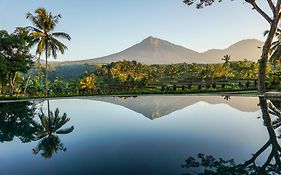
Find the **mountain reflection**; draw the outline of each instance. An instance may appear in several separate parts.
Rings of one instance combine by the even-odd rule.
[[[50,158],[56,153],[60,150],[62,151],[66,151],[66,148],[58,136],[58,134],[66,134],[70,133],[74,130],[74,126],[67,128],[61,128],[70,120],[65,112],[62,116],[59,113],[58,107],[54,112],[50,110],[49,103],[49,99],[47,102],[48,106],[47,111],[47,116],[43,111],[42,105],[40,108],[41,102],[28,102],[6,103],[0,103],[0,142],[9,142],[13,141],[15,137],[19,138],[23,144],[25,143],[37,141],[39,142],[37,146],[32,150],[33,154],[37,154],[42,151],[41,155],[46,158]]]
[[[197,174],[204,175],[212,175],[216,174],[223,175],[236,175],[241,174],[250,175],[281,174],[281,160],[280,158],[281,148],[278,142],[276,133],[281,125],[281,114],[280,107],[281,101],[277,100],[271,101],[264,98],[260,96],[260,101],[259,105],[261,109],[263,122],[268,132],[269,139],[256,153],[252,154],[251,158],[243,163],[239,164],[235,163],[234,159],[226,160],[221,158],[217,159],[213,155],[198,154],[197,158],[191,157],[187,158],[185,162],[182,167],[187,169],[187,173],[185,175]],[[261,154],[270,152],[269,153],[266,160],[260,165],[255,162]]]
[[[216,96],[162,96],[132,96],[130,99],[130,96],[106,97],[91,97],[90,99],[109,103],[122,106],[129,109],[141,114],[149,119],[153,120],[172,113],[190,106],[194,105],[199,102],[205,102],[209,104],[226,104],[240,111],[249,112],[255,112],[259,110],[258,105],[257,107],[258,100],[257,98],[245,97],[238,97],[222,96],[224,97]]]

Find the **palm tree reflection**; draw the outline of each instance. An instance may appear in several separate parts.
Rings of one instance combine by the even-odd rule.
[[[66,151],[66,149],[57,134],[67,134],[71,133],[74,129],[74,125],[68,128],[60,129],[71,119],[69,118],[68,118],[66,113],[64,113],[61,117],[59,114],[59,109],[57,108],[54,112],[50,111],[49,104],[49,99],[48,102],[48,115],[45,115],[42,109],[41,108],[41,113],[39,114],[40,122],[41,122],[40,129],[36,134],[37,138],[37,140],[41,140],[40,141],[37,146],[33,149],[33,154],[37,154],[42,151],[41,155],[46,158],[51,158],[53,154],[58,152],[59,151]]]
[[[231,99],[231,96],[227,95],[223,96],[224,100],[228,100],[227,101]]]
[[[221,158],[217,159],[211,155],[198,154],[197,158],[189,157],[182,166],[183,168],[187,168],[188,173],[187,171],[186,175],[192,174],[209,175],[217,174],[230,175],[246,174],[253,175],[276,174],[281,174],[281,161],[280,157],[281,149],[280,145],[278,143],[276,134],[275,130],[281,126],[281,111],[275,106],[279,107],[280,101],[270,101],[260,96],[260,107],[262,112],[262,116],[264,124],[267,129],[269,136],[269,140],[248,160],[241,164],[236,164],[233,159],[228,160],[224,160]],[[256,164],[256,160],[261,154],[267,152],[265,151],[269,150],[268,156],[264,163],[260,165]]]

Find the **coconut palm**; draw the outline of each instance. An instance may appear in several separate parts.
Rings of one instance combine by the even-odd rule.
[[[41,114],[39,116],[41,123],[41,131],[37,132],[36,134],[38,139],[40,139],[44,137],[53,135],[54,134],[67,134],[73,131],[74,127],[75,126],[68,127],[70,128],[60,129],[60,128],[67,123],[70,119],[71,118],[68,118],[66,113],[65,113],[61,116],[59,116],[59,109],[57,108],[54,113],[52,111],[48,111],[48,115],[46,116],[41,110]]]
[[[59,109],[57,108],[54,113],[49,109],[49,100],[48,102],[48,115],[45,115],[41,109],[41,114],[39,114],[39,117],[41,122],[40,129],[41,130],[36,133],[37,139],[38,140],[42,140],[38,143],[37,147],[33,148],[33,154],[37,154],[41,151],[42,151],[41,155],[46,158],[51,158],[53,154],[60,150],[62,151],[66,151],[66,149],[63,144],[59,138],[56,134],[67,134],[71,133],[74,129],[74,125],[68,128],[62,129],[60,128],[67,123],[70,119],[71,118],[68,118],[66,113],[64,113],[61,117],[59,114]]]
[[[225,54],[221,60],[225,61],[224,62],[224,66],[229,66],[230,64],[231,56],[227,54],[226,55]]]
[[[28,26],[27,28],[31,31],[31,35],[35,38],[35,43],[37,43],[37,47],[36,52],[39,56],[39,59],[41,55],[45,50],[45,57],[46,61],[45,69],[46,88],[48,92],[48,71],[47,73],[48,65],[48,58],[52,55],[56,60],[57,56],[57,52],[60,51],[62,55],[68,47],[58,40],[58,38],[60,38],[69,40],[72,38],[67,33],[63,32],[54,32],[55,27],[56,27],[59,22],[61,15],[54,15],[50,12],[48,12],[43,8],[38,8],[35,12],[36,15],[29,13],[26,14],[26,18],[30,20],[32,22],[33,26]]]
[[[41,151],[42,151],[41,155],[45,158],[49,159],[50,158],[56,153],[59,151],[66,151],[66,148],[59,138],[58,136],[54,135],[50,135],[50,136],[43,138],[33,150],[32,149],[33,154],[37,154]]]

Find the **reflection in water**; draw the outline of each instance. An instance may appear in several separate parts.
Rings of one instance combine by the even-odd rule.
[[[224,100],[228,100],[227,101],[231,99],[231,96],[227,95],[223,96]]]
[[[52,109],[47,108],[47,102],[20,106],[20,104],[2,104],[0,112],[0,135],[14,135],[14,141],[10,143],[2,143],[0,151],[0,174],[40,174],[44,175],[57,174],[120,174],[124,175],[133,174],[163,175],[168,174],[180,174],[185,171],[189,171],[180,167],[186,158],[186,153],[207,153],[215,155],[219,154],[222,158],[233,157],[238,164],[221,164],[221,169],[236,166],[251,157],[249,153],[254,153],[268,141],[267,132],[261,121],[256,119],[259,113],[258,98],[234,97],[227,101],[222,96],[142,96],[135,98],[94,97],[99,100],[94,102],[94,98],[50,100]],[[255,161],[258,165],[270,152],[272,148],[271,143]],[[19,132],[8,126],[14,126],[33,129],[30,133],[26,131]],[[55,118],[62,119],[66,110],[67,115],[64,120],[65,125],[57,127],[59,122],[54,122]],[[58,134],[71,132],[73,127],[67,128],[70,123],[75,123],[76,131],[66,135]],[[18,139],[24,135],[28,135],[23,138],[31,138],[29,143],[23,143]],[[167,115],[160,119],[148,120],[143,116],[159,117]],[[65,122],[69,116],[80,116],[82,117],[72,117],[71,121]],[[273,127],[278,127],[277,121],[273,120]],[[252,166],[254,171],[256,171],[254,163],[246,167]],[[213,165],[211,170],[218,174]],[[65,153],[66,147],[72,150]],[[16,126],[23,121],[27,123]],[[239,175],[248,173],[235,173]],[[17,122],[8,123],[12,120]],[[274,106],[278,107],[274,101]],[[9,106],[9,110],[4,109]],[[12,118],[18,116],[16,120]],[[30,153],[32,149],[34,154]],[[114,105],[109,103],[119,104]]]
[[[39,130],[38,125],[36,121],[34,121],[36,110],[36,109],[32,104],[31,102],[22,102],[18,103],[0,103],[0,142],[8,142],[12,141],[15,137],[17,137],[24,143],[30,142],[36,139],[36,135],[34,134]]]
[[[228,160],[224,160],[221,158],[217,159],[210,155],[198,154],[198,158],[190,157],[186,159],[185,164],[181,166],[188,169],[188,174],[197,174],[206,175],[221,174],[225,175],[248,174],[256,174],[260,175],[267,174],[281,174],[281,160],[280,158],[281,148],[277,140],[275,130],[281,126],[281,111],[275,107],[274,103],[280,104],[280,101],[273,101],[275,102],[268,101],[264,98],[260,96],[260,107],[262,112],[262,116],[264,124],[267,129],[269,136],[269,140],[248,160],[241,164],[236,164],[233,159]],[[256,160],[261,154],[266,152],[269,149],[269,153],[266,160],[260,165],[256,164]],[[203,169],[201,173],[197,172]]]
[[[230,96],[223,96],[223,98],[216,96],[141,96],[130,98],[127,96],[119,96],[119,98],[113,97],[95,97],[87,98],[87,100],[90,99],[97,101],[100,101],[119,105],[141,114],[146,117],[152,120],[165,116],[177,111],[194,105],[200,102],[206,102],[210,104],[227,104],[236,109],[246,112],[255,112],[259,110],[258,105],[257,107],[258,100],[257,98],[245,97],[236,97],[230,98]]]
[[[41,112],[39,116],[41,122],[40,129],[36,134],[38,140],[41,140],[38,144],[36,148],[33,149],[33,154],[37,154],[41,151],[42,151],[41,155],[46,158],[51,158],[53,154],[60,150],[62,151],[66,151],[66,149],[60,139],[56,134],[67,134],[71,133],[74,129],[74,125],[68,128],[60,129],[71,119],[69,118],[68,118],[66,113],[64,113],[61,117],[59,114],[59,109],[57,108],[54,112],[50,111],[49,102],[49,100],[47,100],[48,108],[48,115],[45,115],[41,107]]]
[[[62,151],[66,151],[66,149],[61,141],[57,135],[49,135],[41,140],[36,147],[37,148],[33,148],[33,154],[37,154],[41,151],[42,151],[41,155],[45,158],[50,158],[52,157],[55,152],[56,154],[59,150]]]
[[[48,100],[48,114],[46,117],[41,106],[39,113],[38,110],[38,104],[29,102],[7,103],[0,103],[0,142],[11,142],[15,137],[20,138],[21,142],[26,143],[40,140],[36,148],[33,149],[33,153],[36,154],[42,151],[42,157],[49,158],[55,153],[59,150],[65,151],[66,149],[60,139],[56,134],[67,134],[72,132],[74,128],[73,126],[69,127],[70,128],[60,129],[70,120],[65,112],[61,117],[59,114],[59,109],[57,108],[54,112],[50,111],[49,104]],[[38,115],[40,123],[36,119]]]

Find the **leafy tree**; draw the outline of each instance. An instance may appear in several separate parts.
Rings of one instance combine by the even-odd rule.
[[[200,69],[198,65],[199,64],[193,63],[189,65],[189,71],[191,75],[192,81],[194,81],[194,78],[198,78],[197,77],[200,73]]]
[[[69,83],[59,79],[60,78],[56,78],[51,85],[51,87],[52,93],[59,94],[67,94],[69,89]]]
[[[269,23],[270,27],[266,40],[263,46],[262,53],[259,66],[259,78],[258,85],[259,83],[258,89],[258,93],[261,94],[265,93],[266,89],[265,85],[266,77],[267,65],[270,54],[270,51],[274,37],[278,27],[281,15],[280,10],[281,12],[281,0],[274,1],[272,0],[268,0],[266,1],[270,10],[266,11],[259,6],[255,0],[245,0],[246,3],[250,4],[253,8],[255,10]],[[212,5],[216,0],[187,0],[183,0],[184,3],[188,5],[192,5],[192,4],[196,3],[196,6],[198,9],[203,7]],[[221,0],[217,0],[217,1],[217,2],[221,2]]]
[[[17,73],[27,73],[28,71],[31,67],[33,63],[32,58],[33,58],[29,51],[30,49],[30,45],[32,41],[31,37],[28,36],[28,31],[22,28],[17,28],[14,33],[10,34],[7,33],[9,32],[4,31],[0,31],[0,67],[1,73],[0,73],[2,84],[2,86],[6,84],[10,85],[9,86],[9,93],[11,97],[14,93]]]
[[[44,86],[43,77],[44,77],[43,73],[36,73],[36,74],[31,77],[31,78],[26,81],[26,87],[25,92],[26,92],[31,95],[40,95],[38,96],[45,94],[46,92],[46,87]]]
[[[57,52],[60,51],[62,55],[68,47],[58,40],[58,38],[60,38],[70,40],[71,40],[71,36],[64,32],[54,32],[54,30],[58,23],[61,16],[60,14],[54,16],[51,12],[47,12],[44,8],[38,8],[35,12],[35,17],[33,14],[29,13],[26,14],[26,18],[30,20],[34,26],[30,26],[26,27],[31,31],[31,36],[35,38],[35,42],[38,43],[36,53],[39,54],[39,58],[43,52],[44,50],[45,52],[45,57],[46,61],[45,65],[46,69],[45,72],[46,86],[47,91],[48,89],[48,58],[52,55],[56,60],[57,56]]]
[[[236,80],[237,79],[256,79],[258,74],[258,64],[248,60],[244,59],[243,61],[234,62],[231,64],[231,68],[234,72]]]
[[[39,130],[39,126],[37,122],[34,120],[36,116],[36,108],[32,105],[35,105],[29,102],[19,102],[15,103],[1,103],[0,106],[0,142],[8,142],[13,141],[14,137],[18,137],[23,143],[30,142],[34,140],[36,140],[36,134]]]
[[[91,91],[95,89],[95,87],[96,77],[92,74],[88,75],[86,75],[80,82],[80,89],[84,91]]]

